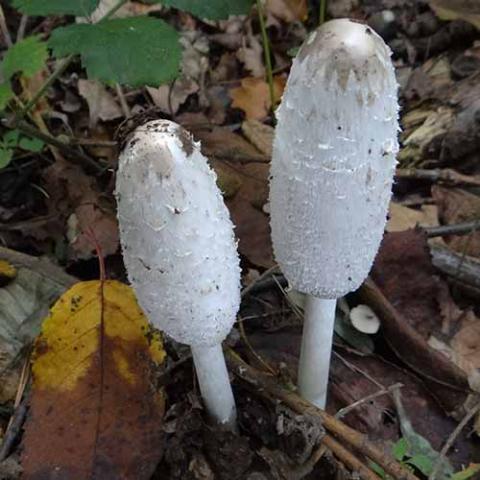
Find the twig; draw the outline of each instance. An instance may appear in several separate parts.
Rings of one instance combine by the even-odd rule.
[[[17,31],[16,42],[17,42],[21,41],[24,37],[27,24],[29,16],[24,14],[21,18],[18,30]]]
[[[0,29],[4,38],[6,44],[9,49],[13,44],[11,36],[7,26],[5,17],[2,5],[0,3]]]
[[[121,107],[125,118],[129,118],[131,116],[131,112],[128,103],[127,103],[121,86],[117,83],[116,83],[115,87],[119,101],[120,101]]]
[[[270,100],[271,104],[271,111],[274,112],[275,110],[275,96],[273,78],[272,62],[271,61],[270,45],[266,28],[264,14],[262,5],[260,0],[256,0],[257,9],[261,32],[264,54],[266,68],[266,72],[269,89]]]
[[[339,439],[353,447],[381,466],[397,480],[419,480],[416,476],[380,449],[371,443],[366,436],[354,430],[332,416],[303,399],[296,394],[281,387],[275,380],[256,370],[246,363],[231,349],[226,351],[227,362],[235,374],[244,381],[256,387],[258,393],[270,399],[279,400],[298,413],[310,415],[321,419],[323,426],[331,433],[336,435]]]
[[[367,480],[380,480],[380,478],[371,470],[366,466],[354,455],[332,437],[326,434],[322,439],[322,443],[332,451],[334,455],[352,471],[357,472],[362,479]]]
[[[442,182],[447,184],[456,186],[461,185],[480,186],[480,179],[479,177],[463,175],[452,169],[422,169],[409,168],[405,169],[397,169],[395,175],[396,179],[403,179],[424,180],[434,182]]]
[[[4,436],[3,441],[1,445],[0,452],[0,463],[8,456],[15,441],[18,436],[21,429],[26,416],[27,410],[27,401],[28,400],[24,399],[15,411],[13,415],[12,420]]]
[[[448,451],[453,445],[455,441],[463,429],[474,416],[478,412],[480,411],[480,402],[479,402],[471,408],[464,417],[451,434],[444,445],[434,465],[432,472],[429,477],[429,480],[435,480],[437,474],[442,462],[444,459]]]
[[[447,248],[432,245],[430,249],[433,265],[446,275],[457,278],[456,280],[473,287],[480,290],[480,262],[474,258],[470,257],[466,257],[462,259],[462,255]],[[459,267],[461,264],[461,269],[459,272]]]
[[[263,280],[270,276],[272,274],[278,269],[278,265],[274,265],[265,271],[257,278],[244,288],[241,292],[241,296],[242,298],[246,296],[255,286]]]
[[[353,410],[357,408],[361,405],[373,399],[386,394],[390,394],[394,390],[403,387],[403,384],[399,383],[395,383],[395,384],[388,387],[380,390],[374,393],[356,401],[349,405],[341,409],[335,414],[335,418],[340,419],[345,416]]]
[[[104,172],[105,168],[97,163],[97,162],[84,153],[79,150],[77,150],[62,142],[50,135],[42,132],[40,130],[33,127],[26,122],[21,120],[17,121],[14,118],[13,122],[3,122],[7,128],[15,128],[31,137],[37,138],[50,145],[54,146],[64,153],[67,157],[77,160],[84,165],[93,168],[96,172],[100,174]]]
[[[470,234],[480,229],[480,220],[468,222],[450,225],[445,225],[433,227],[423,227],[423,229],[426,233],[429,238],[439,237],[443,236],[454,235],[463,235]]]

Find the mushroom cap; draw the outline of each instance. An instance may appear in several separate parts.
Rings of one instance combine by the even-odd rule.
[[[179,342],[197,346],[218,344],[225,338],[234,323],[240,302],[240,269],[232,223],[220,192],[216,184],[216,176],[201,153],[199,143],[195,143],[189,133],[177,124],[164,120],[155,120],[138,127],[120,156],[116,190],[122,249],[129,279],[136,292],[139,303],[152,323]]]
[[[275,257],[288,280],[296,290],[321,298],[337,298],[359,287],[369,272],[383,235],[398,149],[398,112],[397,85],[389,49],[380,37],[369,26],[347,19],[326,22],[306,40],[294,61],[278,113],[271,168],[270,201],[272,235]]]

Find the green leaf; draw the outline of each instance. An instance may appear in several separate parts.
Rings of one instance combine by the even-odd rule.
[[[4,134],[2,141],[5,146],[6,147],[10,148],[14,148],[17,146],[19,137],[20,135],[20,131],[18,130],[11,130]]]
[[[13,155],[13,151],[11,149],[0,147],[0,169],[1,169],[5,167],[9,164],[11,160]]]
[[[387,478],[386,472],[385,471],[382,467],[377,464],[373,462],[369,461],[369,466],[380,478],[385,479]]]
[[[54,15],[71,15],[86,16],[93,12],[96,8],[98,6],[99,0],[13,0],[13,6],[19,9],[23,13],[29,15],[39,15],[43,16]]]
[[[451,480],[468,480],[473,477],[476,473],[480,472],[480,464],[470,464],[467,468],[459,472],[457,472],[452,476]]]
[[[407,454],[409,450],[409,445],[406,439],[402,437],[393,445],[392,452],[394,456],[397,461],[402,461],[405,457]]]
[[[0,84],[0,110],[4,110],[6,107],[8,103],[13,97],[14,95],[10,85],[9,82],[4,82],[6,83]]]
[[[161,0],[157,3],[161,3],[162,5],[174,7],[180,10],[189,12],[198,17],[213,20],[227,19],[229,15],[235,15],[248,14],[252,4],[252,0],[210,0],[206,1],[198,0]]]
[[[44,147],[44,143],[42,140],[25,136],[22,136],[19,141],[17,146],[24,150],[36,153],[36,152],[40,152],[43,148]]]
[[[414,456],[405,462],[415,467],[427,477],[432,473],[433,465],[433,461],[429,457],[425,455],[420,454]]]
[[[3,60],[2,67],[3,74],[5,78],[11,78],[15,73],[20,72],[27,77],[31,77],[44,67],[48,56],[47,44],[41,41],[38,36],[30,36],[18,42],[8,49]]]
[[[54,30],[51,36],[49,44],[55,55],[59,57],[71,54],[79,54],[90,78],[94,78],[109,82],[117,82],[135,87],[148,85],[156,86],[174,79],[178,72],[181,56],[178,34],[174,29],[161,20],[148,17],[135,17],[109,20],[92,25],[82,24],[76,24]]]

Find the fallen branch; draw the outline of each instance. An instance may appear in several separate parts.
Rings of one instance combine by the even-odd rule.
[[[320,418],[324,427],[331,433],[337,436],[343,443],[347,443],[379,465],[397,480],[419,480],[416,476],[370,442],[366,436],[349,427],[324,411],[316,407],[296,394],[283,388],[273,378],[261,373],[246,363],[232,350],[227,350],[226,355],[227,361],[232,371],[242,380],[256,387],[259,393],[268,398],[282,401],[286,405],[297,413],[309,415]],[[331,442],[332,451],[336,455],[336,443]]]
[[[437,182],[444,183],[453,186],[480,186],[480,178],[475,176],[470,176],[464,175],[452,169],[420,169],[409,168],[405,169],[396,169],[395,178],[399,179],[426,180],[434,183]]]

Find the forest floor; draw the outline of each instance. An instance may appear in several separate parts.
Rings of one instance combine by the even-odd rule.
[[[200,21],[189,14],[151,4],[130,2],[116,13],[124,16],[144,14],[164,18],[180,32],[183,51],[180,77],[166,86],[138,88],[107,86],[88,78],[79,61],[73,61],[48,90],[21,133],[27,136],[30,124],[69,144],[62,148],[46,143],[40,151],[16,150],[10,163],[0,171],[0,243],[0,346],[0,479],[29,478],[106,478],[295,480],[306,479],[393,478],[468,479],[480,471],[480,207],[480,9],[476,2],[431,0],[341,0],[328,2],[326,19],[348,17],[370,24],[392,48],[401,105],[401,147],[387,231],[369,279],[358,291],[338,301],[327,415],[308,406],[294,393],[301,336],[303,297],[291,290],[274,264],[270,238],[268,207],[268,178],[274,126],[258,12],[218,22]],[[165,338],[163,348],[168,355],[154,371],[159,410],[151,419],[120,410],[121,390],[105,398],[104,423],[110,425],[106,410],[126,417],[112,446],[117,453],[99,455],[81,424],[91,422],[90,396],[77,391],[74,401],[59,388],[53,394],[32,382],[31,361],[38,366],[42,350],[38,339],[32,355],[32,346],[53,303],[73,284],[102,278],[128,283],[120,249],[114,194],[115,172],[123,138],[135,127],[152,118],[170,118],[192,132],[216,172],[239,239],[243,293],[238,321],[227,341],[227,355],[238,411],[238,433],[226,432],[208,424],[196,384],[189,349]],[[274,97],[279,102],[295,51],[319,22],[320,3],[303,0],[268,0],[265,13],[273,66]],[[8,5],[3,6],[7,29],[14,37],[19,30],[46,35],[65,18],[23,17]],[[30,93],[49,75],[46,68],[18,87]],[[71,468],[91,462],[97,465],[94,476],[86,477]],[[47,404],[61,405],[53,416],[37,414]],[[126,462],[137,441],[144,446],[134,461]]]

